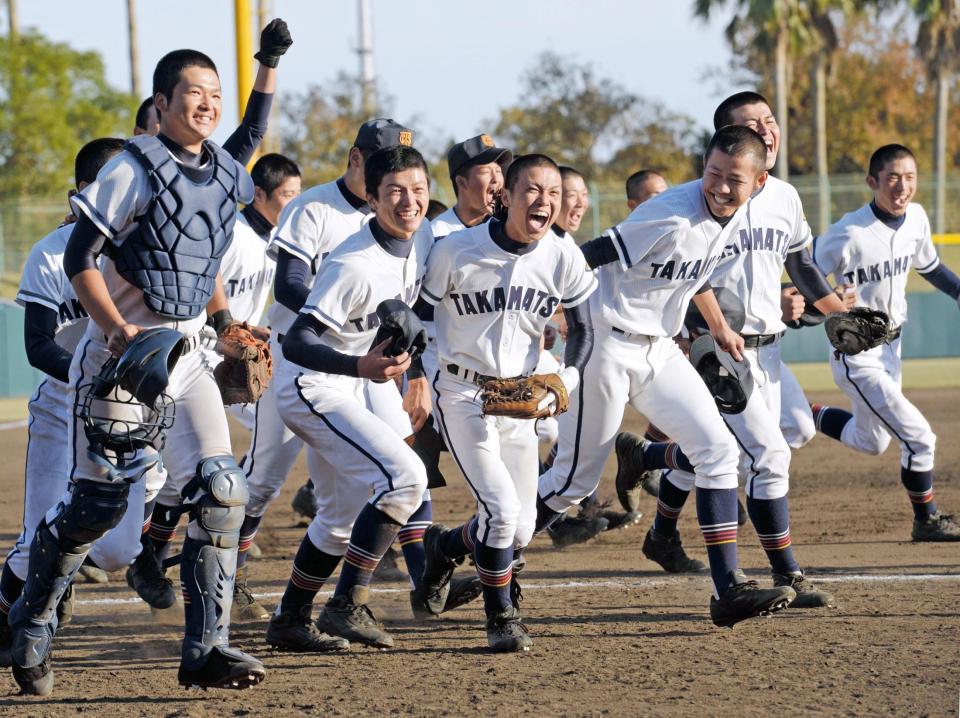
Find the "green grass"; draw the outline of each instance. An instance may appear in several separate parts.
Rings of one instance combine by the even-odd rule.
[[[15,397],[11,398],[0,398],[0,423],[16,421],[26,419],[27,415],[27,407],[28,397]]]
[[[960,273],[960,245],[939,245],[938,249],[942,262],[956,273]],[[915,271],[911,271],[908,277],[906,292],[930,292],[937,291],[930,283],[925,280]]]
[[[903,385],[906,390],[932,388],[960,388],[960,358],[937,358],[935,359],[917,359],[905,360],[903,368]],[[789,366],[806,392],[836,389],[829,364],[825,363],[804,363],[792,364]]]

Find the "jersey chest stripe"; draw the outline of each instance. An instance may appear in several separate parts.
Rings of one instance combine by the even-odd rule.
[[[616,227],[611,228],[611,229],[620,247],[622,255],[628,268],[632,267],[633,263],[630,257],[625,243],[620,233]]]

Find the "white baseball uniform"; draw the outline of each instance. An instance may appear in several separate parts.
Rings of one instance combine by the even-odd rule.
[[[814,258],[824,273],[834,275],[835,281],[855,285],[857,305],[886,312],[894,326],[899,327],[907,320],[906,282],[911,266],[922,274],[936,269],[940,260],[932,241],[928,216],[919,204],[910,203],[903,223],[896,231],[877,218],[869,204],[845,215],[815,242]],[[834,380],[851,400],[853,419],[843,427],[841,441],[849,447],[870,454],[884,453],[893,435],[901,445],[901,466],[913,471],[928,471],[933,469],[936,438],[928,422],[902,392],[900,336],[894,340],[854,356],[832,353],[830,360]]]
[[[25,467],[23,529],[14,547],[7,556],[7,563],[18,578],[25,579],[33,534],[41,518],[68,490],[68,447],[64,440],[73,410],[70,386],[48,375],[38,386],[28,404],[28,440]],[[63,270],[63,254],[74,225],[67,223],[34,244],[24,267],[16,300],[22,307],[32,302],[56,312],[58,319],[55,342],[73,354],[87,328],[88,318]],[[103,569],[115,570],[128,564],[139,554],[139,538],[143,522],[142,513],[129,512],[122,521],[94,544],[89,556]],[[132,487],[129,501],[142,505],[145,491],[154,496],[165,479],[162,468],[157,467],[147,473],[146,480]]]
[[[306,263],[311,272],[310,285],[314,282],[323,259],[345,239],[359,231],[369,217],[369,208],[349,191],[342,179],[308,189],[288,204],[282,213],[276,230],[267,247],[268,256],[275,260],[280,248]],[[249,516],[263,516],[268,505],[277,497],[303,445],[302,440],[286,427],[280,417],[273,382],[256,404],[255,417],[250,446],[241,463],[247,477],[250,497],[246,512]],[[279,375],[284,362],[280,341],[296,318],[296,314],[277,301],[267,309],[271,331],[271,348],[275,375]],[[314,468],[321,471],[321,461],[316,457],[308,457],[308,469],[312,478],[317,479]]]
[[[816,436],[816,427],[808,399],[794,374],[787,364],[781,362],[780,373],[780,391],[781,395],[780,428],[786,441],[790,448],[796,450],[801,448]]]
[[[765,186],[748,201],[739,229],[728,237],[721,259],[710,275],[710,286],[729,289],[744,302],[745,322],[741,333],[749,344],[742,352],[749,365],[755,387],[745,409],[739,414],[725,414],[722,418],[734,435],[740,448],[740,475],[748,495],[763,500],[777,499],[786,495],[789,487],[790,448],[781,430],[781,373],[784,366],[780,357],[780,339],[785,328],[780,303],[782,274],[787,253],[801,251],[812,239],[796,189],[784,181],[769,176]],[[671,472],[670,481],[679,488],[689,490],[694,486],[694,476],[685,472]],[[759,340],[762,346],[748,346]]]
[[[704,383],[672,339],[680,330],[689,302],[710,276],[724,250],[740,228],[746,209],[742,207],[723,227],[712,218],[705,203],[701,179],[672,188],[638,206],[625,221],[610,231],[619,262],[601,267],[598,297],[591,307],[594,318],[594,347],[577,392],[572,392],[569,412],[559,417],[558,455],[552,467],[540,477],[539,494],[550,509],[561,512],[577,505],[597,488],[604,463],[620,430],[625,404],[630,403],[676,441],[697,468],[696,485],[715,489],[736,488],[738,452],[733,437],[726,428]]]
[[[512,377],[531,374],[539,361],[541,334],[558,307],[572,308],[587,300],[597,284],[579,249],[550,232],[544,238],[515,254],[500,247],[491,236],[500,222],[489,222],[451,234],[433,247],[421,297],[434,306],[440,367],[431,379],[435,394],[435,415],[446,443],[478,503],[478,540],[493,549],[522,548],[532,539],[536,516],[536,495],[539,460],[537,435],[532,420],[484,416],[477,383],[479,376]]]
[[[334,556],[345,554],[355,519],[367,501],[402,525],[420,505],[427,484],[426,469],[398,431],[369,409],[371,402],[365,379],[310,370],[285,359],[274,381],[278,407],[285,424],[314,450],[326,470],[314,478],[319,506],[308,532],[315,547]],[[383,300],[396,298],[413,305],[424,276],[426,258],[434,241],[426,224],[411,240],[408,257],[394,256],[378,242],[368,224],[330,253],[321,265],[313,287],[301,313],[311,315],[327,327],[319,341],[339,352],[357,357],[368,353],[379,325],[375,310]],[[404,417],[409,435],[409,418]]]

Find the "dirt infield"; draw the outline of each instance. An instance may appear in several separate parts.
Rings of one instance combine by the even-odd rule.
[[[724,630],[713,627],[707,616],[709,589],[707,577],[669,577],[640,555],[640,544],[655,507],[648,499],[642,524],[557,553],[544,538],[534,541],[523,576],[525,616],[536,646],[528,655],[493,656],[486,653],[480,605],[460,610],[448,619],[420,625],[412,620],[404,584],[380,584],[372,604],[397,638],[397,648],[385,653],[356,648],[335,657],[277,653],[263,643],[263,624],[236,625],[232,642],[263,659],[269,671],[265,683],[246,692],[186,692],[176,685],[180,628],[155,625],[146,606],[133,600],[120,573],[106,586],[80,585],[76,619],[59,634],[55,649],[56,689],[51,699],[19,698],[12,677],[0,678],[0,715],[61,716],[77,714],[167,716],[406,715],[873,715],[956,716],[960,683],[960,544],[914,545],[909,540],[911,512],[900,482],[895,448],[880,457],[859,456],[820,436],[794,458],[792,531],[799,562],[838,598],[839,608],[785,613]],[[304,472],[300,464],[257,539],[265,557],[250,564],[252,589],[272,608],[283,586],[303,528],[297,526],[288,503]],[[940,435],[935,494],[943,508],[960,512],[960,389],[910,392]],[[0,432],[4,462],[0,472],[0,535],[5,552],[19,528],[25,429]],[[451,486],[435,493],[436,520],[452,523],[471,513],[470,497],[451,464],[444,464]],[[740,532],[743,567],[763,582],[766,562],[751,528]],[[680,526],[691,554],[705,558],[690,505]],[[607,465],[602,492],[612,496],[612,464]],[[639,430],[642,422],[633,414],[627,427]],[[822,393],[816,399],[839,401],[839,394]]]

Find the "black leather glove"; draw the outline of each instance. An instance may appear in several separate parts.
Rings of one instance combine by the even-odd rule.
[[[276,18],[266,25],[262,31],[260,38],[260,49],[254,56],[262,65],[272,68],[277,67],[280,58],[293,43],[287,24],[282,19]]]

